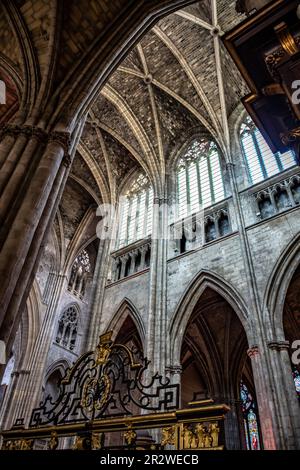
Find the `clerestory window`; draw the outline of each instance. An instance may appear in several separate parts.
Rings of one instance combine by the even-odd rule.
[[[255,184],[279,173],[295,165],[295,160],[293,152],[289,151],[282,154],[279,152],[273,153],[262,135],[249,116],[247,117],[242,124],[240,130],[240,136],[241,144],[248,171],[249,181],[251,184]]]
[[[195,139],[190,145],[180,159],[177,166],[178,201],[179,203],[178,216],[182,218],[188,215],[196,212],[203,208],[207,207],[224,199],[225,195],[223,179],[219,152],[216,144],[212,140],[202,139]]]
[[[153,206],[153,190],[148,179],[144,174],[140,174],[134,181],[130,188],[121,200],[120,207],[120,220],[118,242],[118,247],[120,248],[134,242],[134,241],[145,238],[151,234],[152,228]]]

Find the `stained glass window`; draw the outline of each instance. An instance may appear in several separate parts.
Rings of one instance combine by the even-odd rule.
[[[295,385],[297,395],[300,401],[300,373],[296,367],[293,367],[293,377]]]
[[[255,184],[261,181],[295,165],[296,164],[293,152],[289,151],[282,154],[278,152],[274,154],[260,132],[254,124],[250,117],[247,117],[241,126],[240,133],[242,149],[246,161],[250,183]]]
[[[144,174],[140,174],[134,181],[122,200],[120,210],[120,221],[118,241],[118,247],[120,248],[134,242],[135,241],[146,237],[151,234],[152,228],[153,200],[153,191],[148,179]]]
[[[193,141],[179,161],[177,168],[178,197],[179,201],[179,217],[182,218],[188,215],[199,211],[201,207],[207,207],[225,198],[222,173],[219,154],[217,146],[213,141],[205,139],[198,139]]]
[[[244,427],[246,442],[246,446],[248,450],[260,450],[260,445],[259,428],[257,414],[257,410],[256,403],[252,395],[249,391],[245,383],[241,380],[240,387],[240,395],[242,408]]]

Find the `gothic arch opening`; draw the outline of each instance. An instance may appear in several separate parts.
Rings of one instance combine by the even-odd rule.
[[[207,399],[213,399],[215,403],[227,403],[231,409],[225,420],[225,428],[226,444],[228,449],[251,448],[259,448],[261,440],[259,434],[259,429],[255,430],[251,426],[256,423],[248,423],[248,415],[252,405],[252,411],[258,416],[256,408],[255,391],[251,363],[247,355],[248,343],[245,331],[236,313],[228,302],[218,293],[208,286],[199,299],[193,310],[184,335],[181,351],[182,376],[181,383],[181,404],[184,408],[192,401],[197,401]],[[248,399],[249,404],[245,404]]]
[[[300,353],[296,352],[300,350],[300,345],[296,343],[300,341],[300,264],[294,274],[289,285],[284,303],[283,316],[283,324],[285,339],[290,343],[290,352],[292,372],[296,392],[300,403]]]
[[[129,313],[120,327],[119,331],[116,337],[115,342],[126,346],[130,349],[135,349],[143,352],[143,347],[141,339],[139,333],[135,324]]]
[[[50,375],[47,379],[45,384],[44,397],[48,397],[49,395],[54,403],[57,398],[58,398],[59,392],[59,386],[61,381],[63,377],[63,374],[60,368],[56,368]]]
[[[130,349],[133,353],[134,358],[135,362],[139,362],[139,353],[143,353],[143,347],[141,338],[136,325],[131,316],[129,309],[128,310],[128,314],[123,321],[124,315],[121,316],[119,325],[116,326],[116,330],[119,330],[115,338],[115,344],[121,344],[125,346]],[[111,446],[119,446],[124,444],[124,437],[122,433],[115,432],[113,433],[107,434],[105,444]],[[144,432],[138,431],[137,433],[139,441],[145,441],[151,440],[150,436]],[[137,415],[141,413],[141,409],[136,405],[133,402],[129,407],[133,415]],[[124,390],[120,389],[120,396],[122,396],[122,392],[126,393],[126,387],[124,383]]]

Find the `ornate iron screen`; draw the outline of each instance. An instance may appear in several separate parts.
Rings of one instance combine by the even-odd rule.
[[[103,418],[132,415],[135,407],[150,411],[170,411],[179,408],[179,385],[171,384],[169,379],[164,379],[158,373],[146,381],[145,374],[148,368],[149,362],[140,352],[131,350],[121,344],[112,344],[112,331],[100,336],[100,340],[95,352],[91,351],[81,356],[72,368],[68,369],[65,376],[61,381],[59,388],[59,397],[55,400],[49,395],[39,407],[33,410],[29,427],[78,423]],[[16,425],[22,424],[19,420]]]

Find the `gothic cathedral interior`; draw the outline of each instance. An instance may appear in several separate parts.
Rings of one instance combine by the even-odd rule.
[[[4,0],[0,4],[0,443],[3,449],[167,449],[300,450],[300,102],[300,1],[230,0]],[[89,437],[84,430],[86,421],[92,423]]]

